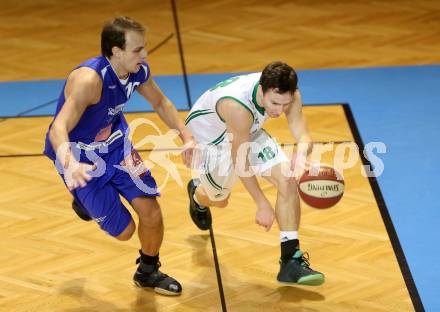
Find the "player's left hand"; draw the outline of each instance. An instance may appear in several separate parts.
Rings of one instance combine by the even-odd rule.
[[[290,168],[294,175],[290,177],[289,180],[290,183],[296,183],[300,178],[305,171],[309,168],[310,164],[308,160],[306,155],[303,153],[294,153],[293,155],[292,153],[292,158]]]
[[[275,219],[275,214],[273,209],[269,201],[265,198],[259,202],[257,202],[256,221],[257,224],[265,228],[266,232],[270,230]]]

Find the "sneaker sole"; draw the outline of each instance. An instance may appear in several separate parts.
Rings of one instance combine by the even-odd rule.
[[[177,296],[181,295],[181,292],[178,292],[178,293],[170,291],[155,287],[156,288],[149,287],[145,287],[141,286],[138,282],[134,281],[134,285],[139,288],[149,290],[153,290],[157,293],[166,296]]]
[[[323,284],[325,280],[324,275],[320,274],[313,274],[315,275],[311,275],[300,278],[297,282],[291,282],[279,281],[278,279],[278,283],[283,285],[290,286],[300,285],[313,286],[318,286]]]
[[[154,288],[154,291],[159,294],[167,296],[177,296],[181,295],[181,292],[177,292],[179,293],[169,291],[159,288]]]

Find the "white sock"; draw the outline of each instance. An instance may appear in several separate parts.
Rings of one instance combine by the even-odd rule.
[[[280,231],[280,239],[282,243],[287,241],[290,240],[298,239],[298,231]]]

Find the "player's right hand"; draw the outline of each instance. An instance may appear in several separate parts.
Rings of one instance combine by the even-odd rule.
[[[184,142],[184,144],[182,154],[183,161],[185,165],[187,168],[191,168],[192,162],[193,157],[196,144],[195,140],[192,138]]]
[[[64,171],[64,179],[67,186],[70,191],[71,191],[77,188],[86,186],[87,182],[91,180],[92,178],[88,172],[93,171],[97,166],[88,164],[84,163],[81,163],[71,159],[68,166]]]
[[[275,219],[275,214],[270,202],[266,199],[259,202],[257,203],[256,222],[259,225],[264,227],[266,231],[269,231]]]

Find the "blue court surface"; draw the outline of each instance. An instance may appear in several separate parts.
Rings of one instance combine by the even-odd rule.
[[[437,179],[440,149],[439,145],[440,131],[440,65],[318,70],[299,70],[299,83],[305,104],[349,103],[363,143],[378,141],[386,143],[386,154],[377,154],[386,165],[383,174],[376,178],[408,264],[413,279],[426,311],[440,311],[440,232],[439,228],[440,216],[440,203],[437,197]],[[0,82],[0,117],[51,115],[55,109],[55,103],[64,81],[51,80],[47,81]],[[156,76],[155,80],[167,95],[181,111],[188,109],[183,80],[181,76]],[[237,74],[205,74],[189,76],[190,93],[193,102],[205,90],[221,80]],[[151,111],[151,107],[137,95],[131,101],[125,108],[127,112],[144,111]]]

